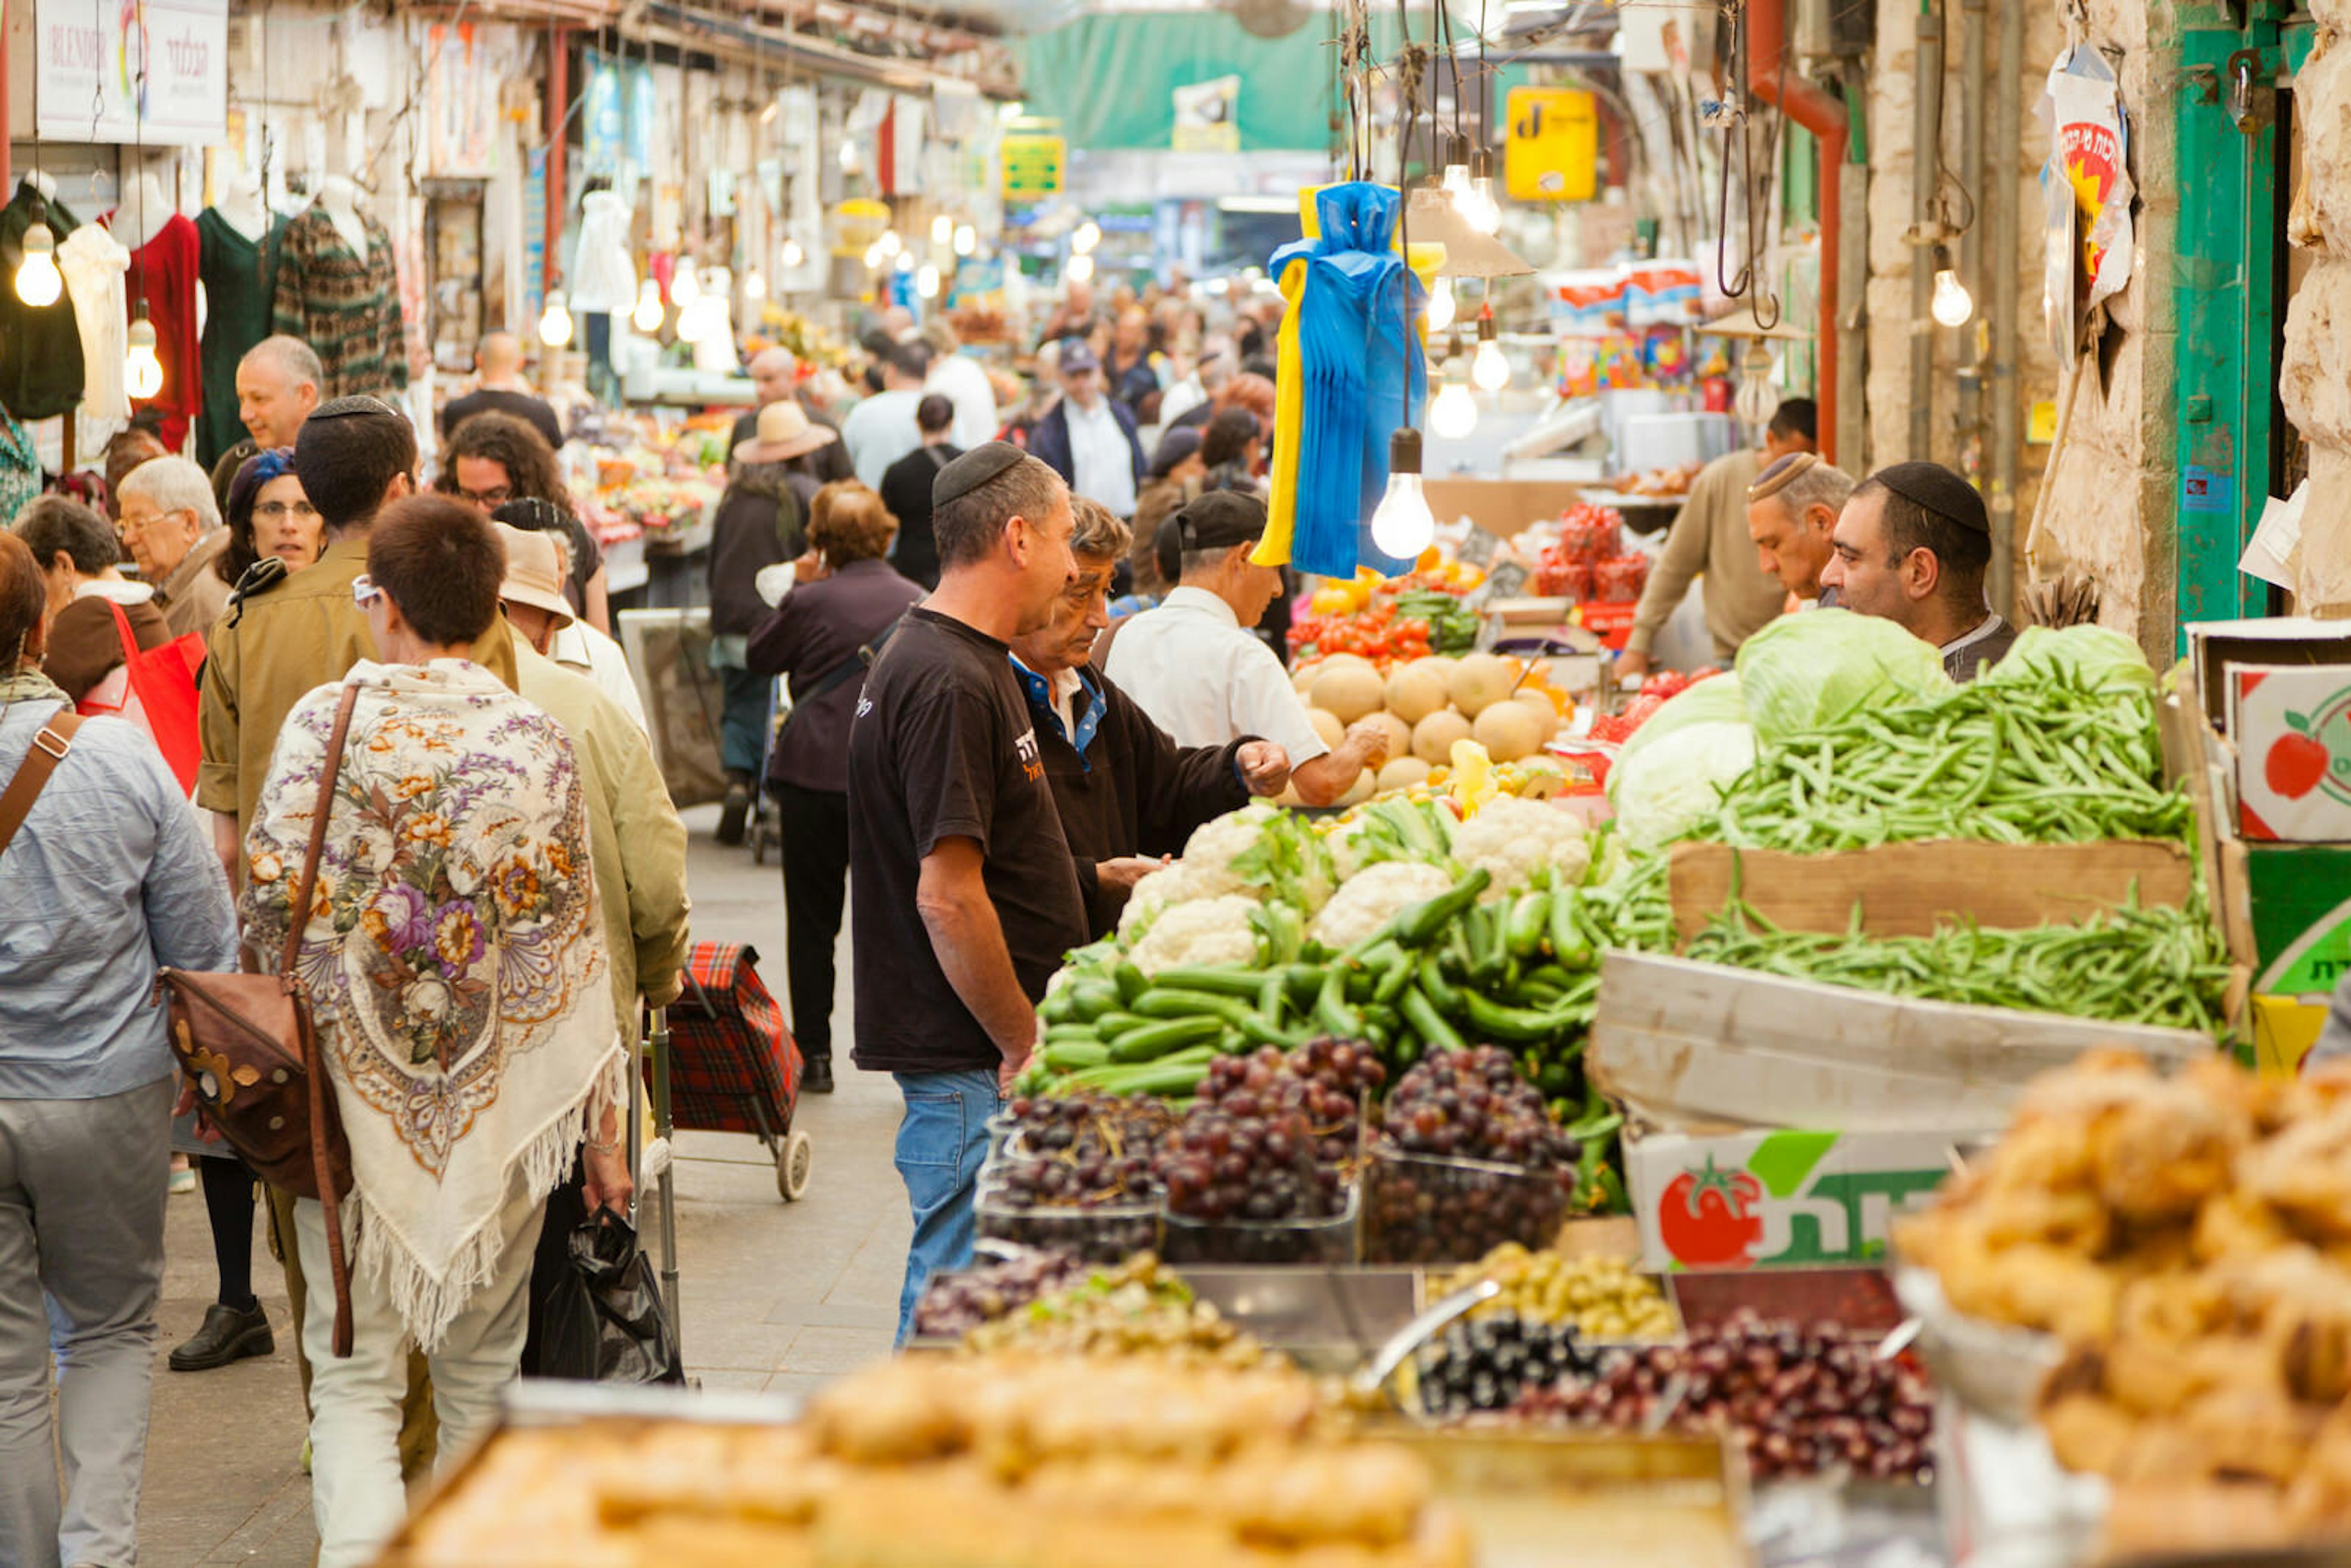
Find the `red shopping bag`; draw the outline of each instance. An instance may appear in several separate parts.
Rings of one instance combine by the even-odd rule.
[[[201,758],[197,676],[207,653],[204,637],[194,632],[150,650],[140,650],[122,607],[110,601],[124,652],[124,662],[91,688],[77,707],[85,716],[117,716],[129,720],[148,733],[185,792],[193,792]]]

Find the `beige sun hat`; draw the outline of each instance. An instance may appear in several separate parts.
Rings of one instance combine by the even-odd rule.
[[[564,593],[563,556],[555,538],[546,533],[521,530],[503,523],[494,524],[506,552],[507,568],[500,590],[500,599],[532,606],[556,617],[559,629],[570,624],[575,618]]]
[[[814,451],[839,439],[835,430],[811,423],[798,402],[785,398],[762,407],[758,417],[756,439],[737,444],[731,455],[737,462],[757,464],[785,461]]]

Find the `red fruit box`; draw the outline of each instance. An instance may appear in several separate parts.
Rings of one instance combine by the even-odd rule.
[[[1636,604],[1633,602],[1605,602],[1594,601],[1583,604],[1577,613],[1579,624],[1601,639],[1604,645],[1614,651],[1623,651],[1634,622]]]
[[[2351,842],[2351,671],[2340,665],[2256,665],[2231,662],[2227,666],[2231,735],[2237,747],[2238,831],[2248,840],[2304,842]]]

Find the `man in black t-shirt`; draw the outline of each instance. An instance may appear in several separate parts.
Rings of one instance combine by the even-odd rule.
[[[972,1194],[991,1118],[1036,1038],[1035,1004],[1064,951],[1086,941],[1086,911],[1008,643],[1044,624],[1074,571],[1069,492],[1050,468],[1004,443],[987,443],[946,465],[935,483],[933,523],[942,570],[938,589],[907,613],[871,669],[851,727],[849,808],[856,1065],[894,1074],[905,1103],[894,1159],[908,1189],[915,1226],[899,1310],[902,1342],[928,1274],[968,1263],[973,1240]]]
[[[565,434],[550,403],[532,393],[520,377],[524,359],[521,344],[513,335],[500,332],[487,335],[477,349],[477,391],[451,400],[442,411],[441,426],[444,441],[469,418],[485,412],[503,413],[527,421],[545,437],[552,449],[563,445]]]

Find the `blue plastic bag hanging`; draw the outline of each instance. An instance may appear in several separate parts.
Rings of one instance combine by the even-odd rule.
[[[1294,299],[1295,351],[1282,353],[1278,374],[1287,382],[1278,402],[1298,409],[1294,463],[1279,463],[1274,482],[1292,486],[1272,505],[1274,515],[1290,520],[1287,559],[1297,570],[1348,580],[1364,564],[1390,576],[1410,570],[1412,563],[1379,553],[1371,543],[1369,519],[1386,486],[1388,439],[1403,423],[1417,423],[1426,392],[1426,367],[1417,329],[1426,294],[1394,246],[1402,198],[1390,187],[1360,182],[1328,186],[1314,196],[1319,234],[1275,252],[1270,268]],[[1288,268],[1303,267],[1292,292]],[[1279,550],[1278,529],[1269,528],[1268,544]]]

